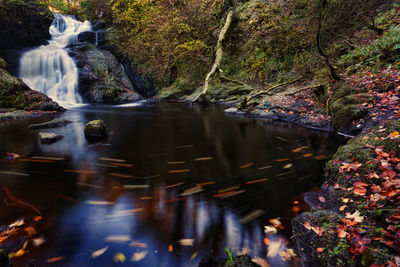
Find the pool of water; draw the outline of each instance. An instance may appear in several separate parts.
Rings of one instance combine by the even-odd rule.
[[[224,248],[229,247],[235,254],[244,253],[263,259],[274,266],[299,266],[300,260],[283,261],[279,252],[295,247],[291,239],[290,219],[298,213],[307,209],[302,200],[302,193],[320,185],[325,162],[343,141],[340,137],[283,123],[225,116],[222,107],[206,107],[164,104],[131,107],[87,106],[69,110],[57,116],[73,122],[65,126],[42,131],[55,132],[65,136],[59,142],[49,145],[41,144],[38,135],[39,130],[28,130],[28,124],[49,121],[52,117],[0,122],[0,208],[0,225],[7,225],[19,218],[25,218],[25,227],[30,228],[18,233],[26,236],[24,255],[12,259],[15,266],[34,264],[38,266],[118,266],[122,264],[133,266],[196,266],[205,256],[225,257]],[[86,121],[103,119],[111,133],[105,142],[93,144],[85,140],[83,131]],[[276,218],[283,224],[277,234],[269,235],[264,234],[264,226],[273,224],[269,221]],[[20,159],[5,160],[6,152],[20,154]],[[12,196],[32,206],[12,205]]]

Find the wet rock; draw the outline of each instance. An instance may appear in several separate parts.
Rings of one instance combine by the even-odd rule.
[[[225,109],[224,111],[226,114],[235,115],[245,115],[246,113],[242,111],[239,111],[236,107],[232,107],[232,108]]]
[[[88,42],[94,44],[95,42],[95,32],[89,31],[85,31],[87,32],[83,32],[78,35],[78,42]]]
[[[41,143],[45,144],[49,144],[54,143],[62,139],[63,137],[62,135],[54,133],[44,132],[40,132],[39,135],[41,142]]]
[[[147,77],[144,77],[144,75],[139,75],[137,70],[134,68],[134,64],[127,58],[123,58],[121,61],[121,64],[123,67],[135,90],[136,91],[141,95],[144,97],[152,97],[156,95],[157,88],[155,81],[152,80]],[[102,38],[98,37],[98,43],[101,44],[101,39]]]
[[[86,139],[92,141],[102,140],[106,138],[108,134],[107,131],[106,124],[101,120],[95,120],[88,122],[85,127],[84,132]]]
[[[132,102],[142,99],[140,95],[136,93],[132,84],[126,74],[124,70],[118,62],[114,55],[107,51],[100,49],[98,49],[92,44],[85,42],[68,46],[70,56],[74,58],[79,69],[79,92],[85,102],[93,103],[112,104],[120,104]]]
[[[11,265],[10,258],[9,260],[8,253],[4,250],[0,250],[0,267],[10,267]]]
[[[42,129],[53,128],[63,126],[71,122],[71,121],[63,119],[55,119],[44,123],[36,124],[32,124],[27,127],[32,130],[38,129]]]
[[[35,90],[32,90],[20,79],[11,75],[5,68],[7,65],[0,57],[0,108],[26,110],[58,111],[64,111],[65,109],[59,105],[47,96]]]

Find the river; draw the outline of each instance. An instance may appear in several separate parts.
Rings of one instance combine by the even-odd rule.
[[[321,185],[324,164],[343,142],[340,137],[284,123],[226,116],[221,107],[190,106],[163,103],[127,106],[84,106],[71,109],[57,116],[72,121],[69,125],[47,130],[64,135],[63,139],[51,145],[40,144],[37,130],[28,130],[28,124],[48,121],[49,117],[0,122],[0,156],[5,158],[7,152],[19,154],[20,158],[12,161],[4,159],[0,161],[1,197],[5,198],[4,187],[17,198],[39,209],[41,217],[33,209],[10,206],[1,201],[0,225],[7,225],[19,218],[25,218],[25,224],[35,230],[28,233],[25,254],[12,260],[15,266],[25,266],[29,264],[63,266],[119,266],[121,261],[130,266],[196,266],[205,256],[225,257],[224,247],[229,247],[235,254],[240,252],[264,259],[273,266],[300,266],[300,260],[284,261],[278,252],[296,247],[291,239],[290,220],[298,213],[308,209],[303,200],[303,193]],[[92,144],[85,140],[83,131],[86,121],[103,119],[111,133],[105,142]],[[273,224],[269,221],[276,218],[283,224],[276,235],[264,235],[264,226]],[[32,240],[42,240],[38,244]]]

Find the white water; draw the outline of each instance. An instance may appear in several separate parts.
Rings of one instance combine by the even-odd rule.
[[[24,53],[20,60],[20,67],[19,76],[28,86],[43,93],[65,106],[72,106],[75,104],[82,103],[82,99],[78,92],[78,69],[74,61],[68,54],[64,47],[78,41],[78,34],[82,32],[91,30],[91,26],[88,21],[82,22],[78,21],[72,17],[54,13],[55,18],[50,28],[51,39],[48,45],[44,45]]]

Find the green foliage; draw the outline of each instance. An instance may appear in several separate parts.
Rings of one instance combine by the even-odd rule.
[[[174,81],[174,71],[178,71],[177,76],[184,75],[188,72],[196,73],[195,77],[201,77],[206,74],[193,69],[200,65],[210,65],[213,57],[213,48],[215,44],[215,39],[210,44],[210,30],[219,25],[219,19],[214,15],[221,11],[224,1],[220,0],[214,1],[208,0],[180,1],[179,4],[166,1],[137,0],[133,1],[123,0],[111,0],[109,3],[113,16],[114,35],[117,36],[112,41],[123,53],[131,58],[147,72],[157,79],[161,85],[168,86]]]
[[[369,67],[376,66],[374,70],[378,70],[383,64],[386,65],[400,60],[400,57],[398,51],[400,51],[400,26],[394,25],[389,28],[384,34],[372,42],[371,44],[356,48],[352,50],[347,54],[342,57],[339,62],[343,65],[347,66],[362,62],[360,66]]]

